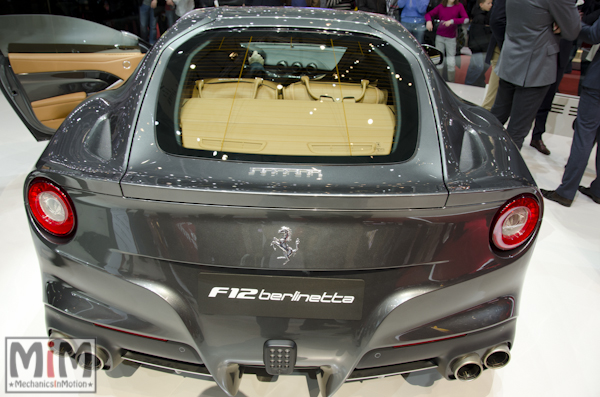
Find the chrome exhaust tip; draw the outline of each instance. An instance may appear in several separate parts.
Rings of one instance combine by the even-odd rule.
[[[462,357],[455,360],[451,368],[452,372],[456,379],[463,381],[470,381],[476,379],[480,375],[483,369],[480,358],[477,354],[473,353]]]
[[[65,355],[72,356],[76,353],[76,349],[70,337],[69,336],[58,331],[52,331],[48,340],[48,347],[50,351],[57,355]]]
[[[501,368],[505,366],[509,363],[511,355],[507,344],[503,344],[494,347],[487,351],[484,357],[483,362],[486,368],[493,369],[497,369]]]
[[[109,358],[108,353],[104,349],[97,347],[94,352],[89,345],[90,344],[86,344],[81,346],[75,358],[79,366],[87,370],[91,370],[93,369],[97,370],[103,368],[107,362]]]

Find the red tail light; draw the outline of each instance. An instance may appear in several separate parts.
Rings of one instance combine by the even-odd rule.
[[[523,195],[514,198],[505,203],[498,212],[492,224],[491,233],[491,240],[496,247],[502,250],[510,250],[516,248],[525,242],[533,233],[536,229],[540,215],[540,206],[538,200],[532,195]]]
[[[41,228],[45,231],[55,236],[64,237],[70,234],[75,228],[75,214],[73,205],[67,193],[55,184],[48,180],[39,178],[33,181],[29,186],[27,194],[28,204],[31,213]]]

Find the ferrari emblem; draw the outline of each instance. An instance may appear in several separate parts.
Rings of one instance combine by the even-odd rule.
[[[288,263],[298,250],[299,242],[298,237],[295,242],[295,248],[293,248],[288,244],[291,242],[292,230],[288,227],[284,226],[279,229],[278,233],[283,235],[281,238],[273,237],[273,240],[270,245],[272,246],[275,251],[278,246],[284,253],[284,256],[277,257],[277,259],[285,259],[284,265]]]

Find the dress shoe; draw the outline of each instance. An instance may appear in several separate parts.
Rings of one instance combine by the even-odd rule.
[[[558,203],[564,206],[569,207],[572,205],[573,200],[568,199],[563,197],[554,191],[552,190],[548,190],[540,189],[541,192],[544,198]]]
[[[536,140],[531,139],[530,146],[534,147],[537,150],[541,153],[545,155],[550,155],[551,151],[547,148],[542,139]]]
[[[588,187],[579,186],[578,189],[581,193],[587,196],[593,200],[596,203],[600,204],[600,197],[596,196],[592,193],[590,188]]]

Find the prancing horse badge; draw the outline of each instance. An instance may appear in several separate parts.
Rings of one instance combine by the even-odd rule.
[[[296,240],[296,247],[294,248],[287,244],[291,242],[292,230],[288,227],[284,226],[279,229],[278,233],[283,234],[281,238],[274,237],[270,245],[271,245],[275,251],[277,246],[279,248],[284,252],[284,256],[277,257],[277,259],[285,259],[283,265],[287,264],[290,260],[296,253],[298,250],[299,243],[300,241],[298,237]]]

